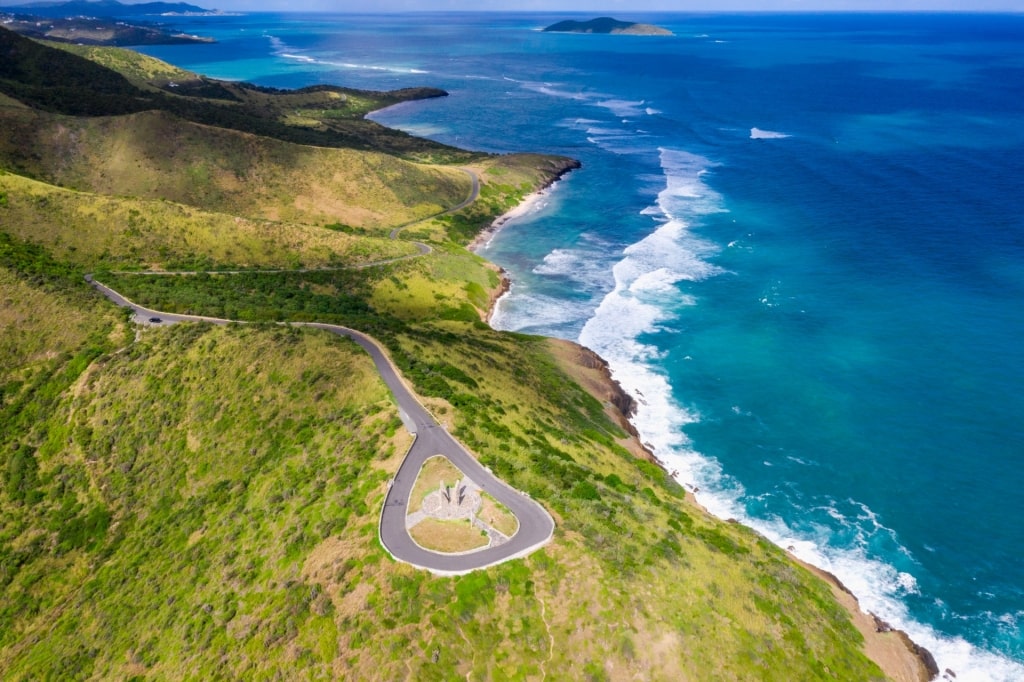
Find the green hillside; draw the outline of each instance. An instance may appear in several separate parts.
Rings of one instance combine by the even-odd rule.
[[[367,111],[403,101],[446,95],[442,90],[423,88],[382,93],[318,87],[292,92],[238,85],[198,77],[170,85],[166,70],[143,83],[140,77],[152,60],[135,58],[129,51],[118,48],[80,48],[63,44],[44,45],[0,27],[0,93],[45,112],[74,116],[122,115],[154,110],[167,112],[187,121],[308,145],[378,151],[424,161],[460,162],[479,156],[383,127],[361,117]],[[283,113],[291,106],[307,113],[296,120]]]
[[[159,110],[114,117],[62,117],[0,106],[0,119],[7,128],[0,136],[0,156],[13,171],[51,183],[95,193],[174,201],[234,215],[275,220],[323,224],[338,222],[354,226],[385,229],[433,214],[466,198],[471,182],[459,169],[417,164],[385,154],[306,146],[184,121]]]
[[[462,246],[490,219],[571,165],[557,157],[467,155],[467,166],[483,183],[477,201],[452,214],[440,214],[466,199],[470,179],[459,168],[419,165],[383,152],[317,148],[193,122],[167,110],[75,117],[0,102],[0,115],[23,126],[0,145],[0,383],[0,670],[4,679],[298,679],[883,680],[886,675],[864,654],[864,639],[829,587],[753,531],[711,518],[622,429],[615,393],[596,360],[572,344],[492,330],[481,320],[501,282],[494,268]],[[431,412],[494,472],[544,505],[557,521],[553,542],[530,556],[458,578],[439,578],[390,559],[378,541],[377,524],[386,489],[412,440],[370,358],[352,342],[322,331],[276,324],[288,320],[335,321],[366,331],[379,340]],[[255,324],[138,326],[83,281],[86,272],[154,309],[218,315]],[[292,270],[172,277],[107,271],[186,266],[212,270],[238,266]],[[245,178],[277,178],[234,195],[222,179],[234,163]],[[388,229],[416,219],[399,236],[429,241],[430,250],[386,237]],[[330,208],[329,195],[348,181],[375,188],[354,192]],[[207,175],[188,175],[201,159],[211,165]],[[163,164],[159,155],[173,150],[179,162]],[[259,208],[242,211],[242,196]],[[4,89],[11,98],[31,88]]]
[[[49,251],[60,259],[96,269],[177,269],[285,267],[320,268],[362,264],[419,253],[414,244],[373,237],[359,237],[313,225],[245,218],[201,209],[182,203],[120,197],[68,190],[0,170],[0,190],[7,198],[3,213],[5,231],[10,235],[47,246]]]
[[[44,304],[59,319],[82,297],[99,316],[79,315],[80,331],[36,324],[21,367],[5,368],[2,450],[5,454],[0,665],[15,679],[80,670],[83,677],[268,677],[298,665],[303,677],[394,678],[411,667],[417,679],[446,679],[457,671],[488,679],[587,669],[596,676],[610,666],[667,679],[703,679],[702,669],[748,678],[766,667],[775,679],[830,679],[825,669],[846,671],[849,679],[874,679],[880,673],[857,652],[859,637],[825,586],[744,528],[715,521],[691,506],[660,469],[630,455],[618,442],[625,434],[605,417],[602,405],[568,379],[542,338],[497,333],[466,322],[381,323],[375,329],[433,408],[494,470],[550,507],[559,525],[554,544],[529,559],[457,579],[434,578],[387,559],[376,540],[375,523],[387,479],[409,441],[368,358],[350,344],[320,332],[282,328],[187,325],[145,331],[134,341],[116,314],[77,286],[74,271],[42,258],[41,270],[56,273],[37,284],[21,244],[8,247],[5,291],[19,294],[15,306]],[[22,334],[13,325],[3,344],[20,348]],[[645,643],[654,637],[662,644],[658,658],[648,657]]]

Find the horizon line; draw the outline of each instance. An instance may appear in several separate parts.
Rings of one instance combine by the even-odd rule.
[[[815,8],[685,9],[635,9],[627,11],[638,14],[683,15],[860,15],[938,14],[957,15],[970,14],[1015,15],[1024,14],[1024,7],[1010,8],[904,8],[893,9],[880,7],[859,9],[843,8]],[[307,14],[379,15],[384,14],[526,14],[542,15],[559,14],[601,15],[624,14],[623,8],[583,10],[579,9],[545,9],[541,10],[480,8],[476,9],[382,9],[374,11],[366,11],[335,9],[304,9],[281,8],[251,9],[234,8],[228,9],[203,7],[204,11],[214,12],[256,14],[260,13]],[[73,2],[84,2],[90,4],[112,4],[111,0],[31,0],[10,5],[8,1],[0,0],[0,8],[24,9],[54,7]],[[194,4],[183,0],[113,0],[113,2],[127,6],[146,4]]]

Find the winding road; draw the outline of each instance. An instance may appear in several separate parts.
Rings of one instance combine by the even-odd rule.
[[[342,326],[323,323],[291,323],[297,326],[317,328],[352,339],[369,354],[383,380],[394,396],[404,425],[414,436],[413,444],[389,485],[379,521],[379,538],[382,545],[395,559],[440,575],[459,575],[528,555],[548,542],[553,535],[554,521],[544,508],[525,494],[512,488],[484,467],[429,414],[404,383],[397,369],[378,342],[364,333]],[[428,550],[416,544],[408,533],[406,522],[409,500],[417,475],[425,460],[435,455],[444,455],[478,486],[508,508],[519,520],[519,529],[507,543],[467,553],[447,554]],[[160,325],[196,321],[222,325],[240,321],[196,315],[177,314],[145,308],[98,281],[90,273],[85,280],[115,304],[133,310],[135,322]],[[472,190],[464,202],[437,215],[444,215],[470,205],[479,195],[479,180],[473,171],[463,169],[472,179]],[[199,274],[195,272],[152,272],[132,274]],[[418,243],[421,255],[431,251],[427,245]],[[390,232],[393,240],[405,226],[400,226]],[[400,258],[359,266],[379,265]],[[273,270],[260,272],[285,272]]]
[[[352,339],[369,354],[383,380],[395,398],[403,423],[414,437],[413,444],[389,485],[379,521],[379,540],[393,558],[440,575],[459,575],[528,555],[548,542],[553,535],[554,521],[544,508],[525,494],[512,488],[484,467],[429,414],[404,383],[396,367],[378,342],[366,334],[343,326],[323,323],[290,323],[296,326],[313,327]],[[419,471],[425,460],[435,455],[444,455],[478,486],[508,508],[519,520],[519,528],[507,543],[467,553],[447,554],[424,549],[413,541],[406,527],[406,518],[411,492]],[[197,315],[178,314],[146,308],[133,302],[88,274],[85,280],[115,304],[133,310],[135,322],[153,325],[161,325],[185,322],[205,322],[222,325],[240,321]],[[462,169],[472,180],[471,191],[465,201],[434,216],[446,215],[471,204],[479,195],[479,179],[472,170]],[[369,267],[429,253],[430,246],[416,242],[421,253],[347,268]],[[179,275],[200,274],[196,272],[152,271],[123,274]],[[294,272],[282,270],[219,271],[215,274],[263,272]],[[389,237],[396,239],[401,230],[421,220],[393,228]]]

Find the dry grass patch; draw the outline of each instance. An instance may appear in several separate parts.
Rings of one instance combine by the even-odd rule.
[[[4,94],[0,93],[0,106],[27,109],[28,107],[24,104],[19,101],[8,96]]]
[[[84,118],[54,117],[44,114],[19,115],[15,108],[4,107],[0,151],[6,166],[51,183],[97,193],[176,202],[207,210],[248,217],[320,225],[339,222],[356,228],[379,229],[382,237],[389,228],[429,217],[464,200],[470,191],[470,179],[457,168],[413,163],[376,152],[311,147],[183,121],[164,112],[146,112],[124,116]]]
[[[489,540],[483,532],[469,525],[468,521],[444,521],[428,517],[409,530],[411,536],[415,542],[426,549],[447,553],[464,552],[482,548],[488,545]]]
[[[487,493],[482,493],[482,505],[477,517],[506,536],[511,537],[518,531],[519,523],[515,515]]]
[[[117,320],[117,315],[104,307],[94,306],[92,297],[71,299],[26,282],[6,267],[0,266],[0,359],[0,377],[4,377],[17,368],[56,357],[65,352],[70,352],[84,344],[90,336]],[[123,342],[119,334],[116,343]],[[118,328],[111,326],[111,334]]]
[[[315,226],[257,220],[204,211],[177,203],[110,197],[64,189],[12,174],[0,175],[0,189],[9,199],[5,210],[5,228],[10,234],[48,247],[57,258],[91,266],[125,267],[132,266],[160,267],[170,264],[225,264],[260,267],[332,267],[363,264],[419,253],[414,245],[380,238],[358,237]]]
[[[464,476],[463,472],[454,465],[445,456],[437,455],[426,460],[419,472],[410,497],[411,499],[410,511],[418,511],[425,497],[430,493],[438,489],[442,482],[454,484],[461,480]]]

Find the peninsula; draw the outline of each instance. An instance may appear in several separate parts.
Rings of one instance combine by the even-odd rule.
[[[667,29],[655,25],[640,23],[634,23],[622,21],[609,17],[601,17],[585,21],[566,20],[551,25],[543,29],[544,32],[628,35],[661,36],[675,35]]]

